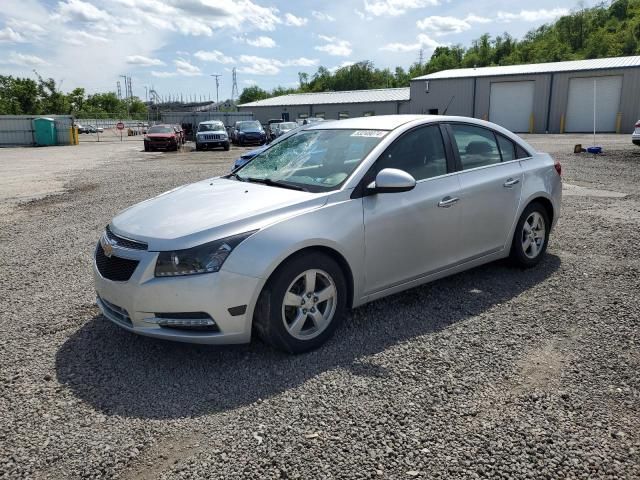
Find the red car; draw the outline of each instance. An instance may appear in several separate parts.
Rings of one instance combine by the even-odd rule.
[[[179,145],[182,143],[179,132],[178,134],[173,125],[155,125],[150,127],[144,138],[144,147],[145,151],[150,151],[158,149],[173,150],[178,150]]]

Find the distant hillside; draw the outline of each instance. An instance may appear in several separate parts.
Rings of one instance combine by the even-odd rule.
[[[288,93],[336,91],[408,86],[411,78],[447,69],[548,62],[632,55],[640,54],[640,0],[617,0],[608,6],[604,4],[592,8],[577,10],[573,13],[529,32],[522,39],[517,40],[507,33],[491,38],[487,33],[474,41],[468,49],[460,45],[437,47],[428,62],[421,64],[415,63],[407,69],[398,66],[393,70],[375,68],[372,62],[364,61],[337,70],[333,73],[321,66],[316,73],[310,76],[303,73],[299,74],[300,87],[296,89],[277,88],[270,93],[255,86],[245,89],[238,100],[243,103]]]

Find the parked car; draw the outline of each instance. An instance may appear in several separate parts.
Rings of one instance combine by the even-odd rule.
[[[265,144],[267,140],[266,134],[260,122],[254,120],[250,121],[242,121],[237,124],[236,143],[241,146],[251,144]]]
[[[265,131],[266,132],[268,141],[271,141],[275,139],[277,135],[276,134],[276,126],[285,121],[282,119],[269,119],[267,122],[266,126]]]
[[[227,152],[230,148],[230,143],[224,124],[220,121],[207,121],[199,123],[195,138],[197,151],[207,148],[214,147],[221,147]]]
[[[94,274],[97,303],[104,315],[122,328],[141,335],[186,342],[218,344],[249,342],[252,330],[278,349],[298,353],[318,347],[334,333],[349,308],[507,256],[519,267],[534,267],[544,256],[551,232],[561,211],[561,165],[547,154],[538,152],[518,136],[497,125],[473,118],[412,115],[392,115],[349,119],[313,125],[276,144],[234,173],[178,188],[124,210],[110,222],[95,249]],[[325,151],[320,165],[307,166],[308,151]]]
[[[86,133],[103,133],[103,131],[104,131],[102,127],[97,127],[93,125],[86,125],[85,129],[86,131]]]
[[[637,121],[635,125],[635,129],[633,134],[632,135],[632,142],[636,145],[640,146],[640,120]]]
[[[165,125],[161,124],[150,127],[144,138],[144,147],[145,151],[152,151],[157,149],[172,150],[178,150],[181,141],[174,125]]]
[[[184,144],[186,140],[185,133],[181,125],[177,124],[173,126],[176,133],[176,136],[178,140],[179,144],[183,145]]]
[[[86,127],[78,123],[74,123],[74,125],[77,129],[78,130],[78,134],[89,133],[89,132]]]
[[[299,126],[298,127],[296,123],[296,128],[290,130],[285,134],[278,137],[272,142],[268,145],[266,144],[248,152],[243,153],[239,158],[235,160],[234,165],[232,171],[244,165],[268,148],[276,144],[292,135],[296,132],[302,129],[307,128],[306,126]]]

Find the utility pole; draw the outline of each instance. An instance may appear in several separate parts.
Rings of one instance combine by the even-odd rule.
[[[418,63],[421,67],[423,65],[424,57],[424,52],[423,48],[420,48],[419,55]]]
[[[117,82],[117,93],[118,99],[122,99],[122,97],[121,84],[119,80]]]
[[[125,75],[120,75],[120,77],[124,79],[125,100],[127,108],[127,117],[129,117],[129,97],[128,97],[130,89],[129,88],[128,81],[128,77]]]
[[[215,77],[216,85],[216,109],[219,102],[219,77],[223,76],[219,74],[212,74],[209,76]]]

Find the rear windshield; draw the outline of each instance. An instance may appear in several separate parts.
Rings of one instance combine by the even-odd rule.
[[[148,133],[175,133],[171,127],[163,126],[152,126],[148,131]]]
[[[257,121],[247,121],[249,122],[244,122],[240,123],[238,128],[240,131],[251,130],[261,129],[261,124]]]

